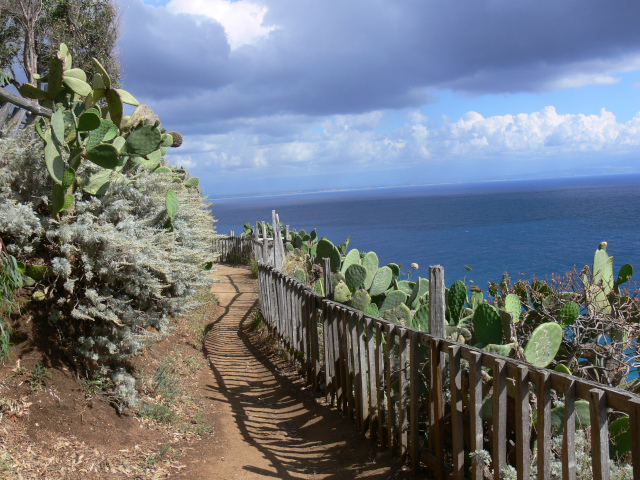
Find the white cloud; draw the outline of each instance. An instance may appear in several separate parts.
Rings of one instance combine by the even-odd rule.
[[[271,31],[275,30],[275,26],[263,26],[264,17],[268,10],[266,7],[244,0],[234,2],[229,0],[171,0],[167,5],[167,9],[173,13],[182,13],[205,16],[214,19],[224,27],[230,46],[232,50],[244,45],[255,43],[259,38],[267,36]]]

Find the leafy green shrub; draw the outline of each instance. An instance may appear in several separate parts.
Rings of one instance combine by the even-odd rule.
[[[14,308],[15,292],[23,286],[23,280],[16,258],[0,250],[0,346],[0,363],[9,356],[10,334],[10,328],[8,322],[4,320],[10,316]],[[0,240],[0,249],[3,247],[2,242]]]
[[[25,273],[35,284],[33,298],[44,302],[50,313],[48,321],[57,330],[59,343],[75,363],[91,371],[103,366],[108,369],[123,405],[137,406],[135,380],[127,371],[127,361],[150,341],[166,333],[171,319],[198,305],[196,293],[211,284],[209,273],[201,267],[210,257],[210,240],[215,233],[208,202],[199,189],[197,177],[190,178],[184,169],[171,166],[162,158],[173,137],[164,130],[149,107],[139,106],[131,117],[122,117],[122,102],[137,103],[129,93],[109,87],[108,75],[96,61],[103,87],[94,90],[76,77],[82,72],[71,68],[70,54],[62,48],[51,64],[62,79],[54,94],[51,87],[44,92],[33,86],[21,87],[21,93],[40,99],[55,110],[51,120],[37,124],[38,137],[32,129],[16,140],[0,140],[0,233],[6,241],[8,252],[25,264]],[[100,97],[106,108],[96,108],[95,103]]]

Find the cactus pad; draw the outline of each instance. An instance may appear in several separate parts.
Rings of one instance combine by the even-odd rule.
[[[301,283],[305,284],[307,279],[307,277],[305,271],[299,268],[295,271],[294,275]]]
[[[619,458],[631,452],[632,439],[631,435],[630,418],[625,416],[617,419],[609,424],[609,435],[610,445],[609,450],[611,458]]]
[[[383,313],[387,310],[393,309],[399,305],[405,303],[407,299],[407,295],[403,291],[399,290],[396,290],[389,293],[384,300],[380,306],[379,311]]]
[[[336,286],[334,290],[333,296],[335,301],[341,303],[346,304],[351,298],[351,293],[345,282],[341,280]]]
[[[412,328],[428,333],[430,324],[429,323],[429,305],[425,304],[419,306],[414,315],[412,319],[411,328]]]
[[[167,214],[172,222],[173,222],[177,213],[178,204],[178,200],[176,192],[172,190],[168,190],[166,196],[165,203]]]
[[[372,302],[365,308],[364,312],[369,315],[377,317],[379,317],[379,312],[378,308],[376,304]]]
[[[371,304],[371,298],[366,290],[361,289],[352,294],[352,298],[350,302],[350,306],[359,310],[365,311],[367,307]]]
[[[411,295],[415,286],[415,282],[412,282],[407,280],[403,280],[396,283],[399,290],[401,290],[406,293],[408,297]]]
[[[453,283],[449,289],[449,293],[447,297],[447,308],[451,324],[457,325],[461,317],[461,314],[467,300],[466,286],[463,281],[458,280]]]
[[[613,258],[608,255],[606,251],[607,246],[607,242],[601,242],[597,251],[595,252],[593,262],[593,283],[596,285],[601,284],[606,295],[608,295],[614,285],[613,274]]]
[[[409,309],[403,302],[392,309],[386,310],[383,314],[383,318],[400,325],[407,326],[411,325],[411,314]]]
[[[563,332],[561,326],[555,323],[549,322],[539,326],[533,331],[527,344],[524,349],[524,354],[527,361],[537,367],[544,368],[552,362],[560,347],[563,336]]]
[[[323,238],[318,242],[316,251],[316,255],[321,265],[323,265],[322,260],[324,258],[329,258],[330,260],[331,271],[336,272],[339,270],[341,259],[340,253],[338,249],[332,242],[325,238]]]
[[[86,152],[86,157],[94,163],[106,169],[114,169],[119,164],[119,153],[117,148],[111,144],[99,144]]]
[[[362,265],[353,263],[346,269],[345,276],[345,282],[349,288],[351,292],[364,288],[365,281],[367,273],[366,269]]]
[[[519,295],[509,293],[505,298],[505,303],[504,310],[511,313],[513,316],[513,322],[518,323],[520,315],[522,311]]]
[[[372,297],[379,294],[384,293],[388,289],[391,284],[393,278],[393,274],[391,269],[387,266],[378,269],[373,279],[369,292]]]
[[[340,281],[347,283],[344,281],[346,280],[343,274],[339,272],[334,272],[336,273],[331,274],[331,281],[332,289],[336,289],[335,288]]]
[[[415,284],[407,302],[410,308],[416,310],[420,305],[420,299],[424,294],[428,292],[429,288],[429,280],[419,277]]]
[[[348,253],[342,262],[342,265],[340,271],[344,274],[349,267],[354,264],[360,264],[360,255],[358,249],[351,249]]]
[[[473,318],[473,322],[474,332],[477,338],[481,343],[488,344],[499,344],[502,342],[503,334],[502,324],[498,310],[494,306],[487,303],[483,303],[476,308]]]
[[[571,325],[576,321],[580,314],[580,307],[576,302],[570,301],[562,305],[559,313],[558,320],[562,327],[567,327]]]
[[[365,281],[365,289],[370,289],[374,277],[379,267],[379,260],[375,252],[369,252],[364,255],[362,261],[362,265],[367,269],[367,275]]]

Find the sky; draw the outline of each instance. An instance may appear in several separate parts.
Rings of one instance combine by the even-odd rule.
[[[633,173],[640,173],[640,38],[636,21],[640,18],[640,2],[505,0],[403,0],[399,1],[361,0],[168,0],[121,0],[122,25],[119,45],[124,87],[142,103],[150,104],[166,128],[183,133],[184,144],[167,155],[168,161],[188,168],[211,198],[334,189]]]

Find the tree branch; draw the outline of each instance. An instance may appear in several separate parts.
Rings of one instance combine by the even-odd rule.
[[[12,104],[30,112],[44,117],[51,118],[52,112],[51,110],[40,105],[30,100],[20,96],[4,88],[0,88],[0,100],[7,101]]]

